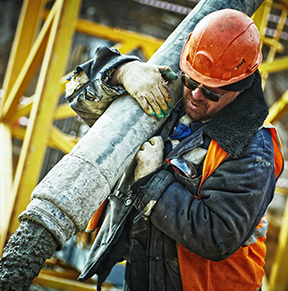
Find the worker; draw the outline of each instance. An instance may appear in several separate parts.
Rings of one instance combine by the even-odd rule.
[[[169,111],[171,100],[166,82],[161,76],[164,72],[173,77],[173,73],[166,67],[142,63],[132,56],[127,57],[107,48],[99,48],[94,61],[101,59],[104,68],[100,71],[101,83],[104,99],[110,96],[122,94],[125,90],[138,101],[141,106],[149,115],[166,120],[157,133],[144,144],[136,156],[137,164],[131,186],[126,190],[120,187],[109,197],[106,208],[102,213],[101,226],[80,279],[85,280],[96,273],[99,279],[98,290],[116,262],[126,259],[124,290],[154,290],[179,291],[202,290],[225,291],[230,290],[253,291],[261,290],[266,252],[265,242],[267,227],[266,210],[273,197],[276,182],[283,169],[283,158],[281,144],[275,128],[266,121],[268,110],[261,86],[261,78],[258,68],[262,60],[259,33],[253,21],[243,13],[232,9],[225,9],[211,13],[202,19],[191,33],[182,51],[180,62],[181,73],[179,77],[183,83],[183,98]],[[91,117],[93,113],[78,100],[70,101],[74,109],[79,108]]]

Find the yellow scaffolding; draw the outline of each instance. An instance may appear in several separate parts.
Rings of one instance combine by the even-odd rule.
[[[109,36],[109,40],[114,41],[118,49],[123,53],[128,53],[139,48],[147,59],[151,57],[163,42],[163,40],[135,33],[98,24],[78,18],[78,12],[81,0],[57,0],[50,11],[45,10],[45,0],[25,0],[23,6],[6,73],[3,86],[4,96],[1,101],[0,121],[1,153],[1,189],[0,193],[2,212],[1,210],[0,249],[1,251],[7,236],[12,234],[18,226],[17,216],[24,210],[30,201],[30,194],[37,184],[46,146],[59,149],[64,153],[69,153],[78,141],[76,137],[65,134],[52,124],[54,120],[76,116],[67,103],[57,106],[60,94],[64,92],[64,87],[66,80],[65,72],[69,54],[72,38],[75,30],[90,35],[101,38]],[[12,144],[11,139],[15,137],[23,140],[19,161],[14,176],[12,164]],[[41,64],[41,68],[38,78],[35,94],[23,102],[21,100]],[[29,123],[27,128],[16,123],[21,116],[29,116]],[[45,21],[40,31],[40,23],[44,17]]]
[[[53,125],[53,121],[75,116],[68,104],[57,105],[60,97],[64,90],[66,79],[65,73],[72,41],[75,30],[97,37],[109,38],[122,53],[128,53],[139,48],[148,60],[164,41],[155,38],[98,24],[78,18],[78,14],[81,4],[81,0],[56,0],[50,11],[45,10],[46,0],[24,0],[3,84],[4,95],[0,100],[0,230],[0,254],[7,240],[18,226],[17,216],[26,208],[30,201],[30,194],[38,182],[46,147],[50,147],[58,149],[68,154],[79,140],[73,136],[67,135]],[[83,283],[75,283],[77,276],[73,278],[65,278],[67,270],[59,274],[48,274],[43,269],[40,275],[34,280],[38,284],[71,290],[95,290],[95,286]],[[13,152],[12,138],[23,140],[19,160],[15,169],[13,169]],[[25,96],[28,88],[34,79],[38,78],[35,93],[31,96]],[[27,127],[21,126],[17,121],[23,116],[29,119]],[[22,96],[26,97],[24,102]]]
[[[59,99],[60,79],[65,73],[72,37],[74,33],[78,12],[81,0],[57,0],[54,5],[41,29],[38,33],[41,18],[44,11],[45,1],[24,1],[24,2],[7,70],[3,86],[4,95],[1,105],[1,156],[1,176],[4,182],[1,186],[1,202],[4,212],[1,216],[1,251],[5,242],[6,236],[11,234],[18,226],[17,216],[24,210],[30,201],[30,194],[37,183],[48,141],[53,142],[53,136],[61,137],[57,129],[52,125],[54,113]],[[35,93],[31,99],[31,103],[28,126],[23,133],[23,141],[20,155],[14,177],[12,163],[12,146],[11,139],[15,123],[14,116],[17,111],[24,109],[20,102],[39,67],[40,67]],[[64,139],[66,150],[76,144]],[[5,139],[5,144],[2,149],[2,143]]]
[[[269,50],[266,60],[265,58],[259,68],[261,75],[263,88],[265,87],[268,76],[272,73],[283,71],[288,69],[288,56],[276,57],[276,53],[284,53],[284,46],[280,41],[281,33],[283,32],[285,24],[287,19],[288,9],[288,1],[283,0],[279,1],[283,4],[278,3],[274,3],[273,0],[266,0],[260,7],[257,11],[253,16],[253,18],[259,30],[262,44],[262,46],[265,45],[269,46]],[[288,90],[270,107],[269,113],[268,120],[272,123],[279,121],[287,113],[288,109]],[[272,9],[279,11],[279,20],[276,27],[275,32],[273,36],[266,36],[266,30],[268,26],[269,18],[271,14]]]
[[[8,237],[15,231],[18,226],[17,216],[24,210],[30,201],[30,194],[38,182],[46,147],[57,148],[66,154],[74,147],[78,139],[62,132],[52,124],[54,120],[76,116],[67,104],[57,106],[60,95],[63,93],[66,80],[66,67],[73,37],[75,30],[99,38],[110,39],[122,53],[129,53],[139,48],[148,60],[164,41],[162,40],[132,32],[106,26],[78,18],[78,14],[81,4],[81,0],[55,0],[50,12],[45,10],[46,0],[24,0],[22,9],[7,68],[3,85],[4,96],[0,100],[0,254]],[[268,74],[288,69],[288,57],[275,58],[276,52],[282,52],[284,48],[280,41],[280,36],[283,29],[287,15],[287,1],[282,0],[280,5],[270,0],[266,0],[254,16],[254,20],[258,27],[260,32],[262,43],[269,46],[270,50],[267,58],[259,68],[265,85]],[[288,208],[287,206],[279,239],[278,253],[272,268],[271,275],[265,286],[266,290],[286,291],[288,287],[287,277],[288,269],[288,264],[285,260],[288,249]],[[92,290],[92,286],[83,284],[75,286],[75,277],[67,278],[62,274],[48,273],[43,270],[35,282],[48,286],[61,286],[67,290]],[[288,109],[288,89],[283,95],[270,109],[269,119],[272,123],[281,119],[286,113]],[[265,34],[265,29],[268,24],[268,16],[273,8],[281,9],[281,16],[274,37],[268,38]],[[15,169],[13,169],[13,160],[12,137],[23,141],[19,160]],[[31,96],[24,96],[34,78],[38,78],[35,93]],[[29,117],[29,122],[26,128],[22,126],[17,122],[22,116]],[[23,96],[28,97],[24,103],[22,99]],[[59,276],[62,280],[54,279]]]
[[[288,0],[282,0],[277,3],[270,0],[266,0],[257,11],[254,15],[254,20],[259,29],[262,45],[267,45],[269,49],[266,59],[262,63],[259,69],[262,79],[263,88],[265,87],[267,79],[270,73],[280,72],[288,69],[288,55],[276,57],[276,53],[284,53],[284,46],[280,41],[281,33],[283,32],[285,24],[287,20],[288,10]],[[264,282],[264,291],[288,291],[288,280],[287,276],[288,272],[288,264],[287,260],[288,252],[288,202],[286,202],[286,206],[283,217],[283,222],[281,226],[277,246],[275,258],[272,264],[270,275]],[[288,110],[288,90],[270,107],[269,112],[268,119],[272,124],[282,119]],[[279,19],[273,36],[266,36],[266,30],[268,26],[269,16],[273,10],[278,12]],[[288,189],[280,189],[283,194],[288,194]]]

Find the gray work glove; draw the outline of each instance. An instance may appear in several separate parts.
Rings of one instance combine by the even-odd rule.
[[[163,141],[161,136],[154,136],[142,145],[141,149],[140,149],[135,157],[136,161],[137,161],[137,165],[134,172],[134,180],[137,181],[144,177],[148,177],[148,175],[155,171],[162,165],[164,150],[164,146]],[[149,216],[153,208],[157,201],[156,199],[148,199],[147,203],[142,210],[145,217]]]
[[[134,177],[135,181],[136,181],[145,176],[156,170],[159,166],[160,167],[163,161],[163,152],[164,148],[163,141],[161,136],[154,136],[142,145],[141,149],[138,152],[135,158],[137,162],[137,165],[134,172]]]
[[[169,109],[171,106],[171,98],[166,81],[162,77],[162,76],[170,80],[173,80],[177,79],[177,75],[167,66],[158,66],[153,64],[143,63],[135,60],[124,65],[121,69],[117,77],[118,83],[122,85],[131,96],[136,99],[145,112],[151,116],[156,115],[159,119],[169,115]]]

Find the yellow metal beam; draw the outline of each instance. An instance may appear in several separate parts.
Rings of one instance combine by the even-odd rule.
[[[288,8],[288,0],[277,0],[284,5]]]
[[[269,15],[271,10],[271,5],[272,7],[273,0],[265,0],[256,11],[252,16],[252,18],[256,25],[259,31],[260,37],[262,41],[265,37],[267,25],[269,19]],[[261,49],[263,44],[263,42],[261,45]]]
[[[78,32],[109,40],[116,43],[123,43],[122,50],[121,45],[119,46],[121,53],[128,53],[137,48],[145,48],[144,53],[149,51],[149,56],[147,53],[146,58],[149,59],[163,43],[163,40],[159,39],[149,36],[130,31],[124,30],[125,29],[114,28],[82,19],[78,19],[76,29]]]
[[[40,274],[40,275],[33,280],[33,283],[36,284],[43,286],[48,286],[51,288],[70,291],[80,291],[78,290],[85,291],[95,291],[96,289],[96,285],[78,282],[75,280],[66,279],[53,276],[53,275]],[[101,290],[105,290],[105,288],[101,288]]]
[[[262,43],[263,44],[267,45],[271,47],[271,46],[275,47],[276,52],[279,53],[283,53],[285,48],[284,45],[274,39],[266,37],[262,37],[261,39]]]
[[[78,138],[72,137],[64,133],[56,127],[52,125],[49,138],[49,142],[51,143],[52,147],[54,147],[60,150],[65,154],[68,154],[76,144],[79,140]]]
[[[262,75],[263,72],[272,73],[283,71],[288,69],[288,56],[283,56],[285,57],[279,57],[273,60],[273,62],[269,63],[265,61],[259,66],[259,71]]]
[[[75,280],[68,279],[55,276],[54,274],[52,275],[45,274],[45,272],[41,272],[33,281],[34,284],[37,284],[45,287],[46,286],[57,289],[69,291],[95,291],[96,289],[96,284],[82,283]],[[113,285],[108,283],[104,282],[101,287],[101,291],[108,291],[113,289]]]
[[[14,209],[14,215],[12,216],[9,228],[9,234],[15,231],[18,226],[17,216],[25,209],[30,200],[31,193],[37,183],[43,160],[45,154],[45,150],[50,133],[50,129],[53,121],[53,112],[55,111],[58,101],[60,84],[58,80],[65,74],[66,64],[68,60],[72,36],[74,32],[79,8],[81,0],[57,0],[52,8],[57,9],[52,23],[48,41],[37,84],[34,100],[29,118],[29,123],[26,132],[21,151],[12,189],[12,196],[15,200]]]
[[[278,100],[271,106],[269,110],[269,114],[267,118],[269,121],[269,122],[273,123],[278,121],[282,119],[283,116],[287,113],[288,109],[288,89],[282,96],[279,100]]]
[[[284,5],[275,3],[271,0],[267,0],[263,2],[263,3],[252,17],[259,30],[262,43],[261,48],[263,44],[264,44],[270,47],[267,57],[262,63],[259,67],[259,71],[262,77],[262,85],[264,89],[267,79],[270,73],[280,72],[288,69],[288,56],[279,57],[275,58],[276,52],[280,53],[284,51],[284,45],[280,43],[280,37],[285,25],[287,17],[287,1],[281,1]],[[280,99],[273,104],[269,110],[268,120],[272,123],[278,121],[285,115],[288,110],[288,91],[283,94],[283,95]],[[273,37],[266,37],[266,30],[268,27],[269,17],[272,8],[279,10],[280,15],[280,20],[276,27],[275,34]]]
[[[35,97],[34,95],[28,98],[22,103],[18,104],[15,111],[13,115],[9,121],[11,124],[15,122],[21,117],[25,116],[29,116],[30,113],[32,108],[33,103],[35,99]]]
[[[9,94],[17,78],[20,73],[29,54],[39,28],[41,18],[44,11],[44,7],[45,1],[43,0],[33,1],[25,0],[22,7],[21,12],[19,19],[18,24],[13,43],[3,83],[3,88],[6,98]]]
[[[288,262],[287,260],[288,254],[288,203],[287,201],[285,211],[283,217],[283,222],[281,225],[281,227],[277,246],[275,258],[272,265],[269,279],[269,283],[270,291],[286,291],[288,288],[288,276],[287,278],[288,270]]]
[[[67,104],[63,104],[58,106],[56,112],[54,116],[54,120],[69,118],[70,117],[77,116],[77,114],[71,108],[68,103]]]
[[[116,47],[119,47],[119,51],[124,54],[127,54],[138,48],[142,50],[146,59],[149,59],[163,43],[165,40],[160,39],[150,36],[130,31],[123,29],[111,27],[83,19],[78,19],[76,26],[76,30],[81,33],[93,36],[99,38],[106,39],[116,43]],[[48,11],[45,11],[44,18],[47,17]]]
[[[48,147],[55,149],[61,150],[66,154],[70,152],[73,146],[74,147],[75,146],[80,139],[81,138],[73,136],[66,134],[65,134],[56,127],[52,126],[50,131],[49,138],[47,144]],[[12,132],[11,130],[12,137],[17,139],[22,140],[25,138],[26,128],[27,127],[21,126],[13,127],[12,128]]]
[[[137,42],[130,41],[126,41],[124,42],[120,42],[113,46],[116,48],[122,53],[125,54],[123,53],[127,54],[131,53],[135,50],[139,48],[140,48],[140,46],[139,42],[135,41]]]
[[[273,2],[273,0],[266,0],[260,7],[253,16],[253,19],[259,30],[260,35],[261,39],[261,50],[264,44],[269,46],[269,50],[265,60],[263,62],[259,68],[261,74],[262,80],[262,86],[264,90],[269,73],[276,72],[287,68],[287,58],[283,58],[275,59],[276,52],[280,53],[284,51],[284,46],[280,42],[280,38],[286,22],[288,12],[287,5],[278,4]],[[268,27],[269,21],[269,16],[272,10],[272,8],[279,11],[279,20],[276,26],[273,37],[266,36],[266,31]]]
[[[9,127],[5,123],[0,123],[0,142],[1,140],[0,147],[0,255],[5,244],[6,235],[9,225],[10,214],[12,210],[13,206],[9,198],[11,198],[6,194],[11,192],[13,178],[12,157],[12,149],[11,132]]]
[[[278,5],[274,4],[271,6],[281,11],[280,20],[276,27],[275,34],[273,37],[273,42],[270,48],[268,55],[266,59],[267,63],[272,63],[274,60],[275,55],[277,51],[277,46],[279,43],[282,31],[283,31],[286,22],[287,16],[287,10],[285,6],[283,5]]]
[[[11,119],[12,123],[17,121],[20,117],[27,116],[29,116],[30,113],[32,108],[35,97],[36,96],[31,96],[31,97],[21,104],[18,105],[14,114]],[[54,118],[54,120],[64,119],[76,116],[78,115],[71,108],[68,103],[66,103],[58,106],[55,113]]]
[[[24,94],[33,77],[41,62],[46,49],[50,30],[55,14],[57,10],[58,2],[56,2],[51,10],[51,11],[32,48],[9,94],[5,98],[1,114],[2,121],[7,122],[11,119],[21,98]],[[36,2],[32,0],[28,1]]]

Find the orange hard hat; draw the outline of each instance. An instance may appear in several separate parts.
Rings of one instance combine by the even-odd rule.
[[[190,35],[183,49],[180,60],[180,66],[183,72],[196,81],[210,87],[219,87],[228,85],[239,81],[251,75],[258,67],[262,60],[262,54],[260,48],[260,36],[257,28],[254,22],[246,15],[236,10],[230,9],[224,9],[212,13],[204,17],[196,26]]]

